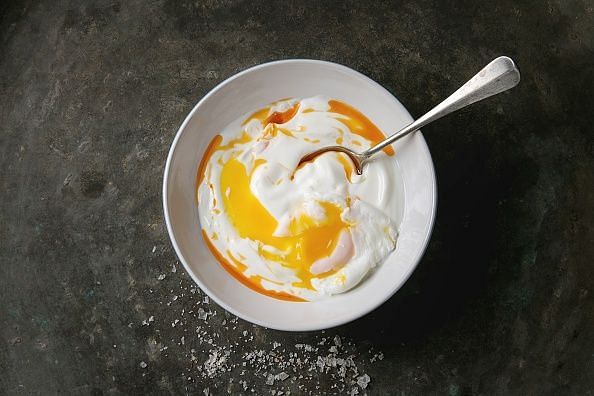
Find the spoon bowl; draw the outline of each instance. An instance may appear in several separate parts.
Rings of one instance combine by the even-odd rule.
[[[346,154],[352,162],[355,168],[356,173],[360,176],[363,172],[363,167],[368,158],[365,154],[357,153],[345,147],[341,146],[327,146],[306,155],[302,157],[297,167],[297,169],[306,164],[315,160],[319,156],[327,152],[337,152]]]

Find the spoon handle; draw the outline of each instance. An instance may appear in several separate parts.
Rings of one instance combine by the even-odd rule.
[[[415,121],[371,148],[364,153],[365,156],[370,156],[381,150],[386,146],[406,135],[417,130],[430,123],[452,112],[479,101],[512,88],[517,85],[520,80],[520,74],[512,59],[508,57],[501,56],[491,62],[461,87],[447,98],[424,115]]]

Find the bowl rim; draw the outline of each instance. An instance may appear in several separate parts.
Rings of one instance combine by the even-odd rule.
[[[207,92],[197,103],[188,114],[178,129],[170,147],[167,157],[164,172],[162,192],[163,208],[168,235],[176,253],[185,270],[204,293],[214,300],[218,305],[239,318],[263,327],[277,330],[294,332],[303,331],[316,331],[333,328],[362,318],[382,305],[391,298],[405,284],[416,269],[425,253],[433,231],[437,209],[437,183],[433,160],[429,149],[421,131],[415,132],[419,137],[422,150],[426,152],[429,162],[429,173],[432,185],[431,191],[432,201],[428,230],[423,241],[422,246],[408,272],[393,289],[390,293],[386,294],[384,298],[358,312],[356,316],[340,319],[317,325],[305,325],[298,328],[272,324],[243,314],[219,299],[197,276],[191,268],[181,250],[176,240],[169,212],[168,193],[170,168],[177,145],[188,124],[195,114],[206,101],[218,91],[238,78],[257,70],[284,64],[292,64],[299,63],[333,67],[361,78],[371,85],[383,91],[396,100],[408,116],[413,119],[407,109],[395,96],[379,83],[362,73],[347,66],[335,62],[303,58],[291,58],[261,63],[243,70],[222,81]]]

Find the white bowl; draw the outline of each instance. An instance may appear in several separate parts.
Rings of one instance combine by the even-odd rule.
[[[272,62],[253,67],[231,77],[214,88],[191,111],[177,132],[167,159],[163,184],[163,200],[166,223],[170,238],[180,260],[192,278],[206,294],[228,311],[248,321],[270,328],[291,331],[319,330],[343,324],[363,316],[390,298],[410,276],[421,258],[430,237],[436,209],[436,184],[432,160],[423,136],[419,131],[395,143],[396,156],[391,157],[400,172],[396,181],[398,194],[391,199],[398,199],[402,208],[399,229],[400,234],[395,251],[356,287],[349,292],[316,302],[287,302],[262,295],[244,286],[226,272],[211,254],[202,240],[197,207],[194,199],[197,168],[204,150],[208,144],[226,125],[245,113],[253,111],[281,98],[323,95],[344,101],[359,109],[387,134],[393,133],[414,120],[401,103],[385,89],[367,77],[342,65],[323,61],[298,59]]]

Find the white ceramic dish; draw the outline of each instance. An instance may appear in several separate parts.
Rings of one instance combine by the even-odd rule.
[[[381,86],[367,77],[342,65],[323,61],[298,59],[273,62],[256,66],[234,75],[214,88],[191,111],[177,132],[167,159],[163,184],[163,202],[167,228],[173,245],[180,260],[192,278],[206,294],[228,311],[248,321],[270,328],[291,331],[319,330],[343,324],[363,316],[390,298],[410,276],[421,258],[431,234],[436,208],[436,184],[432,160],[421,132],[409,135],[395,144],[396,154],[392,158],[399,171],[397,194],[392,199],[398,199],[402,210],[398,219],[400,234],[395,251],[352,291],[325,300],[313,302],[287,302],[262,295],[244,286],[225,271],[211,254],[202,240],[196,204],[194,199],[197,168],[204,150],[213,137],[229,123],[243,114],[255,110],[281,98],[294,97],[308,97],[320,94],[347,102],[365,114],[386,134],[391,134],[412,121],[412,117],[397,99]]]

